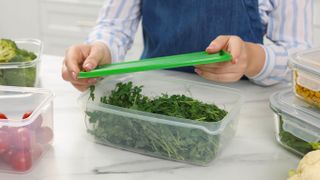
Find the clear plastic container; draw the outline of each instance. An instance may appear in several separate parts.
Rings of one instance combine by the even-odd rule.
[[[283,90],[285,91],[276,92],[270,96],[270,106],[274,113],[276,128],[276,138],[279,143],[286,148],[291,151],[297,154],[302,156],[307,153],[313,150],[320,149],[320,111],[315,107],[310,105],[301,99],[296,97],[294,93],[290,90]]]
[[[17,173],[24,173],[30,171],[35,164],[36,164],[45,152],[51,147],[50,145],[53,138],[53,93],[47,90],[36,88],[5,86],[0,86],[0,163],[0,172]]]
[[[95,102],[90,99],[90,91],[83,94],[79,99],[85,111],[85,119],[87,130],[94,138],[97,143],[111,146],[143,154],[160,158],[200,165],[206,165],[212,161],[223,149],[228,144],[235,134],[242,100],[241,94],[236,90],[229,88],[210,84],[188,81],[153,75],[148,73],[136,73],[134,74],[108,77],[98,83],[94,91],[95,97]],[[151,97],[161,96],[164,92],[169,95],[185,95],[206,103],[215,104],[220,108],[225,110],[229,113],[219,122],[202,122],[186,119],[128,109],[100,103],[100,96],[109,95],[117,83],[124,82],[133,82],[133,85],[143,86],[142,94]]]
[[[42,44],[40,40],[34,39],[22,39],[20,40],[15,40],[16,45],[19,49],[23,49],[33,53],[38,57],[34,59],[34,60],[26,62],[11,62],[5,63],[1,62],[0,65],[0,85],[11,86],[37,87],[39,86],[39,72],[40,62],[42,51]]]
[[[307,102],[320,108],[320,49],[313,49],[302,52],[294,54],[289,62],[289,66],[293,69],[294,91],[297,96]]]

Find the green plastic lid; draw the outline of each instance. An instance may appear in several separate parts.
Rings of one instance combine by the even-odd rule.
[[[228,53],[224,51],[220,51],[219,53],[211,54],[207,54],[209,53],[202,51],[204,52],[197,52],[185,54],[176,55],[161,57],[126,62],[116,63],[99,66],[95,69],[91,71],[85,72],[79,72],[79,78],[91,78],[111,75],[143,71],[153,70],[164,69],[180,67],[197,65],[214,63],[219,62],[223,62],[232,60],[232,56]]]

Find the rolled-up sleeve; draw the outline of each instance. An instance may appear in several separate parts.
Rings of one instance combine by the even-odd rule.
[[[313,34],[312,33],[313,19],[312,8],[313,0],[265,0],[260,0],[260,14],[264,23],[266,24],[266,38],[270,40],[271,43],[262,45],[266,55],[265,59],[265,63],[262,70],[254,77],[249,77],[254,83],[266,86],[276,84],[280,82],[286,82],[290,81],[290,70],[287,64],[290,56],[296,52],[310,48],[312,45]]]
[[[91,43],[99,41],[105,43],[110,50],[112,58],[112,62],[118,62],[124,60],[125,55],[127,51],[131,48],[138,25],[141,18],[140,5],[140,0],[106,0],[104,5],[101,10],[95,26],[92,31],[87,38],[86,43]]]

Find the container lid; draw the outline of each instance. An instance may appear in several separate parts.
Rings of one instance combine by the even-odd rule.
[[[27,125],[31,123],[42,113],[43,109],[48,108],[53,99],[53,94],[50,90],[39,88],[20,87],[8,86],[0,86],[0,112],[6,115],[8,119],[1,119],[0,123],[0,127],[4,126],[15,127],[19,127]],[[27,112],[33,112],[28,118],[22,119],[23,114]]]
[[[313,49],[297,53],[292,56],[289,62],[289,66],[292,68],[302,69],[302,70],[316,74],[320,76],[320,48],[316,48],[318,49]]]
[[[95,69],[91,71],[87,72],[83,71],[79,73],[79,78],[88,78],[119,74],[137,72],[141,71],[154,70],[173,68],[180,67],[196,65],[207,64],[212,63],[223,62],[232,60],[232,56],[228,52],[224,51],[220,51],[220,52],[212,54],[208,54],[207,52],[196,52],[184,54],[175,55],[160,57],[146,59],[126,62],[116,63],[99,66]]]
[[[270,96],[270,105],[271,109],[277,113],[283,115],[287,118],[283,119],[283,128],[287,131],[304,140],[308,142],[315,142],[320,141],[320,110],[308,104],[296,97],[292,90],[283,90],[275,93]]]

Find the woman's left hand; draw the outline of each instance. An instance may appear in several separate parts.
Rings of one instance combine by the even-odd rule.
[[[256,44],[243,41],[240,37],[236,36],[220,36],[213,40],[209,45],[206,50],[209,53],[215,53],[223,49],[229,52],[232,56],[232,61],[202,65],[196,66],[195,72],[201,76],[207,79],[219,82],[234,82],[239,80],[244,75],[250,77],[252,77],[259,73],[262,68],[264,64],[265,57],[264,51],[262,47]],[[261,59],[255,59],[259,57]]]

